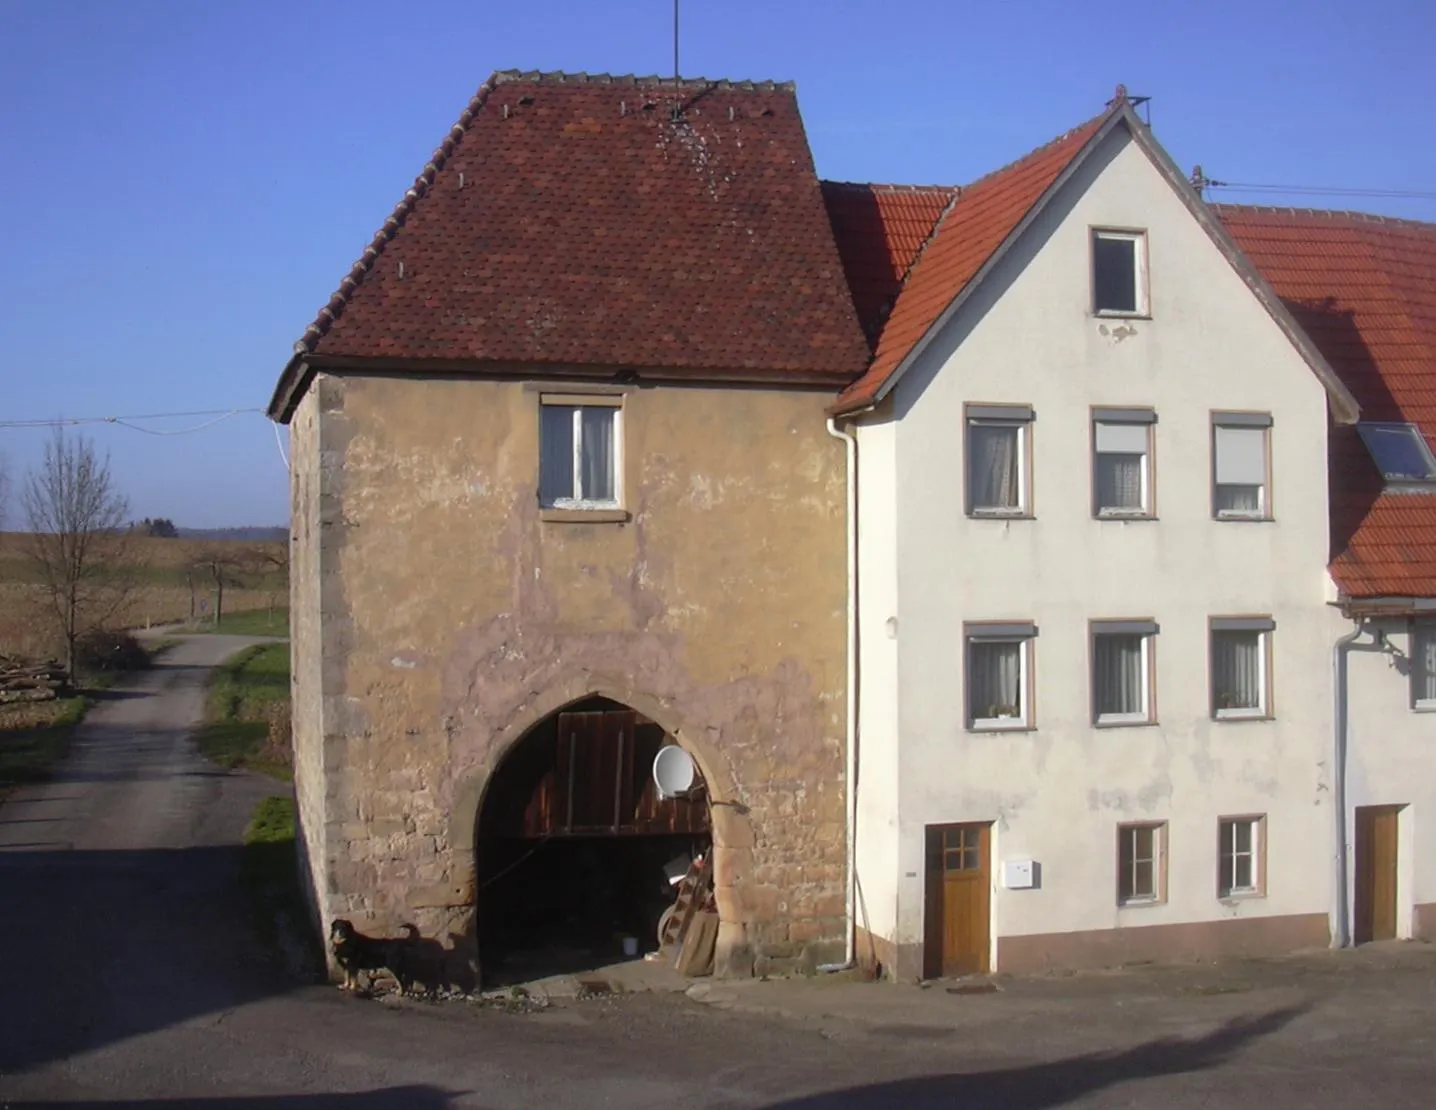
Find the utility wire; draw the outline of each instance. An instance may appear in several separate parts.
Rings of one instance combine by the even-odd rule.
[[[138,415],[14,420],[0,420],[0,429],[73,427],[82,425],[105,424],[118,425],[147,434],[161,436],[184,435],[203,430],[235,415],[264,413],[261,408],[236,408],[227,410],[206,410],[186,412],[142,414]],[[165,430],[141,427],[135,422],[171,419],[191,418],[210,417],[202,423],[189,428]]]
[[[1223,189],[1242,192],[1270,193],[1317,196],[1436,200],[1436,191],[1386,188],[1356,188],[1286,184],[1228,182],[1205,177],[1200,166],[1193,172],[1192,183],[1199,189]]]

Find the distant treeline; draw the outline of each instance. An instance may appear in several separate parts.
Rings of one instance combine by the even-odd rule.
[[[202,540],[228,540],[263,543],[274,542],[286,542],[289,537],[289,528],[282,526],[241,526],[243,527],[201,529],[178,527],[178,538]]]

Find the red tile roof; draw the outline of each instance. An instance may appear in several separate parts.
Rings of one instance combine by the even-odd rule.
[[[1212,208],[1228,231],[1281,298],[1359,402],[1364,420],[1409,422],[1419,427],[1429,442],[1436,442],[1436,225],[1350,213],[1219,205]],[[1344,595],[1353,598],[1436,596],[1436,494],[1383,493],[1383,480],[1353,427],[1335,427],[1331,430],[1332,573]]]
[[[492,363],[649,369],[844,384],[862,371],[870,356],[843,275],[792,86],[784,84],[503,72],[486,81],[416,182],[299,343],[271,409],[284,418],[303,389],[298,363],[356,359],[457,368]]]
[[[823,181],[822,191],[850,290],[865,334],[874,345],[910,268],[944,212],[960,194],[956,187],[891,185]]]
[[[835,411],[854,411],[870,404],[903,361],[992,256],[1022,223],[1023,219],[1109,117],[1128,103],[1121,95],[1107,111],[1009,165],[962,189],[959,199],[948,209],[913,267],[882,330],[870,368],[840,395]]]

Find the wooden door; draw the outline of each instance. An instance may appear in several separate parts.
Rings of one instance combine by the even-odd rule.
[[[1355,835],[1355,920],[1354,939],[1356,943],[1396,938],[1397,887],[1397,839],[1399,807],[1393,806],[1357,807]]]
[[[989,970],[990,934],[990,826],[982,823],[927,827],[924,974],[929,977],[983,973]]]

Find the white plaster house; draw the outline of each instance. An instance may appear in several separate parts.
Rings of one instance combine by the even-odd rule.
[[[1337,689],[1329,741],[1344,818],[1327,847],[1335,866],[1334,944],[1400,937],[1436,937],[1436,665],[1436,460],[1430,448],[1436,427],[1436,225],[1349,213],[1221,206],[1216,210],[1226,228],[1283,299],[1359,401],[1362,421],[1354,428],[1333,427],[1330,438],[1333,622],[1339,641],[1333,660]]]
[[[857,955],[899,977],[1096,964],[1326,945],[1341,909],[1334,894],[1333,648],[1346,623],[1329,573],[1328,427],[1355,424],[1360,407],[1326,358],[1156,142],[1120,89],[1108,112],[963,191],[829,186],[830,214],[875,351],[871,369],[838,399],[833,432],[855,437],[858,699],[854,811]],[[1391,798],[1382,775],[1411,775],[1410,761],[1356,759],[1346,799]],[[1383,726],[1372,699],[1381,673],[1353,696],[1354,737]]]

